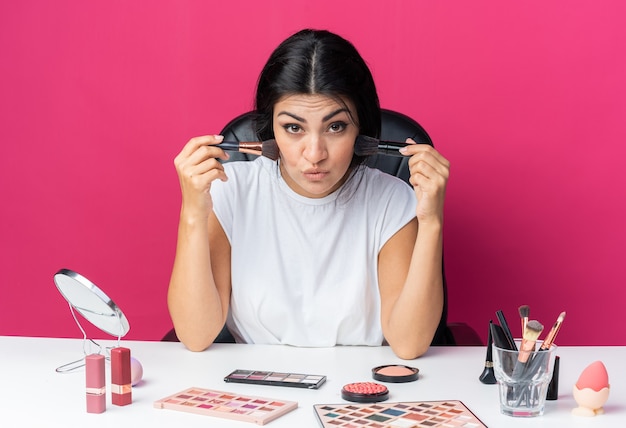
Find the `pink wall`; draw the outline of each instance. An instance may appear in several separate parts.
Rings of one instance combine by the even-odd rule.
[[[614,323],[625,304],[626,210],[626,116],[625,3],[620,0],[553,2],[447,1],[387,1],[365,8],[362,1],[293,2],[123,1],[94,2],[33,0],[0,4],[0,201],[0,271],[0,335],[79,337],[79,333],[51,278],[61,266],[79,271],[102,287],[126,312],[132,326],[128,338],[157,340],[171,326],[166,306],[166,291],[172,262],[180,197],[172,159],[190,136],[218,132],[229,119],[251,107],[255,80],[266,57],[278,42],[301,27],[329,28],[352,40],[370,64],[379,86],[382,106],[407,112],[421,122],[453,165],[446,210],[445,247],[450,296],[450,321],[466,321],[483,335],[495,310],[501,309],[515,322],[518,305],[530,304],[532,316],[549,325],[563,309],[569,313],[558,340],[562,344],[626,344],[626,335]]]

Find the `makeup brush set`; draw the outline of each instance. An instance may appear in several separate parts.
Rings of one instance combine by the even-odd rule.
[[[521,322],[522,339],[516,342],[502,310],[495,311],[499,325],[490,320],[486,360],[484,369],[479,378],[482,383],[489,384],[498,383],[494,374],[493,360],[492,356],[493,352],[492,345],[503,350],[512,351],[504,353],[504,358],[501,363],[503,372],[515,382],[525,383],[530,382],[544,371],[549,358],[548,352],[543,352],[550,350],[561,327],[566,314],[565,312],[561,312],[549,332],[541,342],[539,338],[545,327],[537,320],[529,320],[530,309],[528,305],[523,305],[518,308]],[[558,379],[559,357],[556,355],[551,381],[548,390],[547,399],[556,401],[558,394]]]
[[[357,156],[370,156],[378,154],[399,157],[403,156],[399,149],[408,145],[406,142],[390,141],[386,141],[363,135],[359,135],[355,142],[354,151]],[[275,139],[270,139],[263,141],[251,141],[247,142],[227,141],[223,141],[215,146],[227,151],[232,151],[266,157],[272,160],[277,160],[279,157],[279,149]]]

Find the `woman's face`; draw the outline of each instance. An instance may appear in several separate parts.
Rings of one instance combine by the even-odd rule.
[[[273,127],[275,138],[281,154],[281,175],[292,190],[303,196],[311,198],[320,198],[328,195],[338,189],[347,178],[347,172],[353,156],[354,144],[359,131],[352,118],[358,120],[353,104],[348,101],[344,103],[324,95],[297,94],[283,97],[274,105],[273,118]]]

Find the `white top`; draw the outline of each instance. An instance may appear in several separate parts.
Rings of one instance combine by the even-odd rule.
[[[340,189],[327,197],[316,199],[303,197],[291,190],[281,177],[277,163],[260,156],[256,161],[232,162],[224,164],[228,182],[214,181],[211,190],[215,212],[231,244],[232,294],[228,327],[239,342],[319,347],[339,345],[379,345],[384,341],[380,320],[380,297],[378,287],[377,256],[386,241],[414,217],[416,201],[413,190],[402,180],[372,168],[363,167]]]

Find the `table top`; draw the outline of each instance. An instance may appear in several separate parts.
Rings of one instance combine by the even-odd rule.
[[[389,347],[359,347],[303,348],[269,345],[215,344],[204,352],[190,352],[181,343],[163,342],[121,341],[121,345],[130,348],[132,355],[141,362],[144,372],[143,381],[132,390],[133,404],[121,407],[111,405],[111,394],[107,392],[107,410],[101,414],[87,414],[85,406],[85,374],[82,368],[70,373],[56,373],[55,368],[83,357],[83,339],[0,337],[0,421],[20,421],[14,426],[124,426],[247,427],[255,424],[153,407],[155,401],[191,387],[196,387],[298,402],[298,408],[269,423],[269,427],[319,427],[312,405],[348,403],[340,397],[343,385],[354,382],[372,381],[371,368],[387,364],[402,364],[420,368],[419,381],[386,385],[390,391],[389,401],[423,401],[460,400],[488,427],[542,426],[557,427],[623,427],[626,419],[626,347],[558,347],[557,353],[561,358],[560,367],[559,400],[547,402],[544,416],[531,419],[506,417],[499,412],[497,386],[481,384],[478,379],[484,366],[485,347],[432,347],[424,356],[408,362],[397,358]],[[596,360],[602,360],[608,371],[611,388],[604,414],[589,418],[573,416],[570,411],[577,406],[572,395],[572,388],[583,369]],[[235,369],[243,369],[327,375],[327,381],[318,390],[257,385],[226,383],[222,379]],[[117,341],[98,341],[104,346],[115,346]],[[107,364],[107,391],[110,384],[110,368]]]

